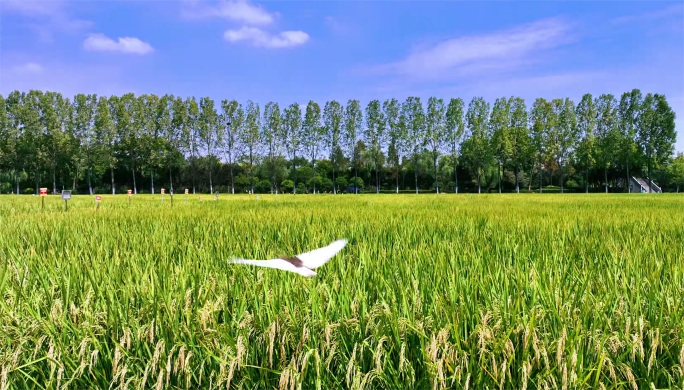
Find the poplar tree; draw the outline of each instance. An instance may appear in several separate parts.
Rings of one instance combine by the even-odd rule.
[[[509,100],[510,115],[509,134],[510,144],[511,148],[509,158],[510,164],[513,165],[516,184],[516,193],[520,193],[519,178],[519,172],[529,166],[531,159],[531,153],[533,152],[531,146],[531,141],[529,132],[526,106],[522,98],[517,97]]]
[[[419,97],[408,97],[402,107],[402,116],[405,122],[407,142],[411,145],[411,156],[414,169],[415,185],[415,191],[418,195],[418,157],[421,149],[425,144],[425,115]]]
[[[355,173],[354,182],[354,186],[355,194],[358,194],[358,162],[357,145],[363,120],[362,111],[358,100],[349,100],[346,108],[344,122],[344,137],[346,148],[351,158]]]
[[[254,180],[253,165],[258,155],[258,151],[260,144],[260,130],[261,126],[259,105],[249,100],[246,109],[246,120],[244,126],[241,127],[240,135],[242,144],[246,147],[246,153],[248,157],[250,166],[250,184],[251,192],[254,193]]]
[[[459,98],[457,99],[452,98],[449,103],[446,114],[445,137],[449,147],[454,171],[454,190],[457,195],[458,191],[458,176],[457,172],[458,164],[458,156],[464,131],[464,104],[463,100]]]
[[[336,101],[330,101],[332,102],[327,102],[324,108],[324,130],[327,137],[327,144],[330,149],[331,157],[333,192],[335,195],[337,192],[337,184],[335,180],[336,156],[341,152],[341,134],[344,114],[342,105]]]
[[[316,195],[316,168],[315,163],[317,154],[319,150],[323,137],[323,128],[321,125],[321,112],[320,107],[317,103],[310,101],[307,106],[303,126],[302,125],[303,141],[304,145],[312,161],[313,181],[313,194]]]
[[[376,180],[376,193],[379,193],[379,172],[381,168],[380,158],[384,141],[386,124],[386,120],[379,100],[373,100],[368,105],[366,109],[366,127],[365,138],[368,146],[373,157],[373,162],[375,166]]]
[[[589,193],[589,171],[595,160],[595,135],[597,120],[597,114],[595,102],[591,94],[585,94],[582,98],[576,109],[576,114],[579,140],[577,144],[577,156],[579,160],[584,162],[585,174],[585,192]]]
[[[301,109],[297,103],[292,103],[283,113],[283,130],[282,134],[283,140],[283,144],[285,144],[291,159],[293,174],[293,179],[294,187],[293,192],[296,197],[296,181],[297,177],[296,164],[296,160],[297,152],[300,148],[301,136]]]

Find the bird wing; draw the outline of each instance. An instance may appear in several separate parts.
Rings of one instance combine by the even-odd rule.
[[[302,262],[305,267],[312,269],[314,269],[321,266],[327,262],[346,246],[347,240],[345,239],[340,239],[327,246],[306,253],[298,254],[297,256]]]
[[[300,268],[296,267],[288,261],[282,259],[260,260],[234,259],[233,258],[232,263],[236,264],[240,264],[251,265],[282,270],[291,272],[299,274],[305,276],[313,276],[317,274],[315,272],[305,268]]]

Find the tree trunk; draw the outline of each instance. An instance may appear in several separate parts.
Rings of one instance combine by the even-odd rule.
[[[377,158],[376,161],[376,194],[379,194],[379,162]]]
[[[532,179],[533,171],[531,168],[530,173],[530,177],[528,183],[528,191],[531,191]]]
[[[196,172],[195,165],[194,157],[193,155],[192,172],[193,170],[192,179],[193,195],[196,194],[195,181]]]
[[[231,182],[231,193],[233,194],[235,193],[234,188],[234,181],[233,170],[233,166],[232,162],[229,161],[230,166]]]
[[[336,194],[336,185],[335,178],[334,161],[334,157],[332,160],[332,176],[333,190],[333,194]]]
[[[111,179],[111,185],[112,193],[114,196],[115,192],[115,188],[114,173],[114,169],[112,165],[110,163]]]
[[[251,192],[254,193],[253,176],[253,155],[251,149],[250,150],[250,184]]]
[[[417,176],[418,178],[417,171],[417,161],[414,160],[414,168],[415,184],[415,188],[416,196],[418,193],[418,183]]]
[[[315,158],[312,158],[312,162],[313,180],[313,195],[317,194],[316,193],[316,189],[315,172]]]
[[[454,168],[455,190],[455,194],[458,194],[458,188],[457,171],[457,166],[456,157],[454,157]]]
[[[91,169],[89,165],[88,170],[88,183],[90,195],[93,195],[93,193],[91,181]]]
[[[399,194],[399,169],[398,164],[395,164],[396,183],[396,193]]]
[[[607,170],[607,166],[604,166],[604,175],[605,189],[605,193],[608,193],[608,185]]]
[[[586,167],[585,174],[585,193],[588,193],[589,186],[588,179],[589,169],[588,162]]]
[[[542,193],[543,185],[543,176],[542,165],[540,162],[539,169],[539,182],[540,184],[539,191],[540,195]]]
[[[560,182],[561,194],[565,193],[564,192],[563,179],[562,160],[562,158],[559,163]]]
[[[515,169],[515,173],[516,189],[516,193],[520,193],[519,184],[519,175],[518,168],[516,165]]]
[[[436,193],[439,194],[439,189],[438,176],[438,172],[437,159],[436,154],[434,158],[433,156],[435,172],[435,181]]]
[[[154,184],[154,170],[155,169],[151,168],[151,194],[155,195]]]
[[[355,160],[355,165],[354,163],[355,169],[355,177],[354,179],[355,195],[358,194],[358,169],[356,161]]]
[[[652,193],[652,185],[651,162],[651,158],[649,155],[648,160],[648,170],[649,188],[649,193]]]
[[[478,184],[478,194],[481,194],[481,190],[480,177],[480,170],[478,166],[477,182]]]
[[[172,192],[173,194],[173,189],[172,172],[172,167],[170,167],[169,170],[170,187],[171,194]]]
[[[15,168],[14,173],[16,185],[16,194],[19,195],[20,193],[20,188],[19,184],[18,173],[16,169]]]
[[[212,171],[211,167],[209,167],[209,171],[210,187],[210,194],[213,194],[213,188],[212,175]]]
[[[137,195],[137,186],[136,181],[135,168],[135,164],[133,164],[132,174],[133,178],[133,193]]]
[[[502,193],[501,186],[501,165],[499,164],[497,168],[498,181],[498,185],[499,193],[500,195]]]
[[[292,163],[293,161],[294,178],[293,185],[294,183],[293,194],[295,197],[296,195],[296,181],[297,177],[296,164],[295,162],[296,158],[296,152],[293,152],[293,158]]]
[[[53,166],[53,194],[55,194],[57,193],[56,188],[56,170]]]
[[[628,191],[626,192],[631,193],[631,187],[629,184],[630,180],[629,179],[629,159],[627,159],[626,164],[626,179],[625,186],[626,184]]]

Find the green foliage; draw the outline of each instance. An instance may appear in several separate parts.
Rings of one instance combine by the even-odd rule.
[[[288,179],[289,180],[286,180],[282,181],[280,187],[282,192],[287,193],[292,193],[292,192],[294,188],[294,183],[293,181]]]

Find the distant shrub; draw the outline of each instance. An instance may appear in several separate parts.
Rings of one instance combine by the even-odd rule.
[[[35,193],[35,189],[28,187],[29,188],[24,188],[21,192],[28,195],[33,194]]]

